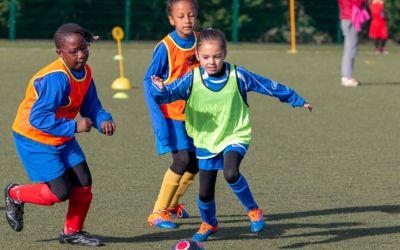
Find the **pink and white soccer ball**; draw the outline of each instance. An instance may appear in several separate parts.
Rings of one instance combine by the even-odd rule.
[[[172,250],[206,250],[206,249],[202,243],[192,240],[187,240],[183,239],[185,240],[180,240],[175,244],[174,245],[171,249]]]

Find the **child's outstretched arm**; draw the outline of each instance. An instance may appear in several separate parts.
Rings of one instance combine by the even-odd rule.
[[[244,93],[252,91],[263,94],[271,96],[278,98],[281,102],[285,102],[289,104],[293,107],[305,107],[309,109],[313,107],[310,104],[306,103],[304,99],[295,92],[295,91],[284,85],[257,74],[251,72],[241,67],[237,67],[238,78],[239,80],[239,85],[243,96],[248,96]]]
[[[189,96],[192,82],[192,72],[189,72],[180,78],[169,84],[165,85],[162,78],[155,75],[151,76],[152,84],[151,89],[151,93],[156,103],[161,104],[165,104],[173,102],[177,100],[187,100]]]

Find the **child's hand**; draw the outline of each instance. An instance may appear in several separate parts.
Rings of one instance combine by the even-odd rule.
[[[93,124],[90,118],[88,118],[82,117],[84,118],[80,118],[76,123],[76,133],[87,132],[89,132],[90,131]]]
[[[163,83],[163,79],[157,76],[153,75],[152,77],[151,75],[151,79],[153,83],[153,84],[157,86],[159,90],[163,91],[165,87]]]
[[[305,102],[303,106],[303,107],[307,108],[310,112],[312,112],[312,108],[313,109],[311,105],[312,104],[310,104],[306,102]]]
[[[116,129],[116,124],[112,121],[103,121],[100,126],[102,130],[103,134],[107,135],[108,136],[112,136]]]

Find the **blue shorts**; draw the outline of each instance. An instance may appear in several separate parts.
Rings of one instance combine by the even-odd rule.
[[[75,138],[59,146],[54,146],[40,143],[29,139],[23,136],[13,132],[15,142],[18,153],[28,175],[32,182],[47,182],[53,180],[63,174],[67,168],[71,168],[76,166],[85,160],[85,156],[83,152]]]
[[[185,126],[185,122],[176,120],[166,119],[168,130],[169,135],[168,140],[169,140],[168,145],[161,145],[161,143],[156,139],[156,145],[158,154],[160,155],[174,151],[182,150],[195,151],[195,146],[194,146],[192,138],[189,137],[186,132]]]
[[[200,152],[201,149],[196,151],[196,155],[198,159],[199,169],[204,170],[223,170],[224,155],[228,152],[230,151],[234,151],[240,154],[244,157],[247,152],[249,145],[247,144],[234,144],[227,146],[223,151],[214,156],[209,158],[204,158],[207,156],[200,156],[200,154],[204,155],[204,151]]]

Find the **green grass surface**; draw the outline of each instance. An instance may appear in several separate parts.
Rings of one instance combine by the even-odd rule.
[[[229,51],[227,60],[292,87],[315,107],[312,114],[303,109],[293,109],[273,98],[250,93],[249,100],[253,125],[253,141],[241,169],[249,182],[256,199],[266,215],[267,229],[259,235],[251,235],[248,220],[240,203],[224,182],[221,174],[218,180],[216,193],[218,218],[222,230],[205,244],[208,249],[396,249],[400,244],[400,191],[399,187],[400,117],[400,92],[399,47],[389,47],[390,55],[376,57],[369,46],[363,46],[357,58],[355,76],[363,84],[357,88],[340,87],[340,65],[342,49],[337,46],[300,46],[296,55],[287,54],[288,45],[235,45]],[[168,249],[179,239],[191,237],[200,224],[196,201],[198,185],[197,179],[182,200],[193,218],[177,221],[179,229],[170,231],[146,227],[146,218],[154,204],[163,175],[171,160],[169,155],[158,157],[155,152],[153,132],[143,95],[142,78],[151,59],[153,43],[127,44],[123,47],[125,75],[132,83],[134,89],[127,91],[129,100],[116,100],[111,97],[116,92],[109,87],[119,73],[118,63],[112,59],[116,52],[116,46],[111,43],[99,43],[92,46],[89,60],[102,104],[113,114],[118,127],[117,133],[112,137],[105,137],[95,131],[77,136],[91,168],[94,182],[94,199],[86,223],[86,230],[107,242],[105,249]],[[39,69],[56,58],[52,42],[12,42],[0,41],[0,158],[1,188],[9,182],[28,183],[28,179],[16,152],[11,133],[11,126],[19,103],[23,97],[28,80]],[[4,217],[0,226],[0,249],[79,249],[58,244],[58,235],[63,226],[67,203],[46,207],[27,204],[25,208],[25,229],[20,233],[15,233],[9,227]],[[4,214],[4,207],[0,204],[0,211]]]

